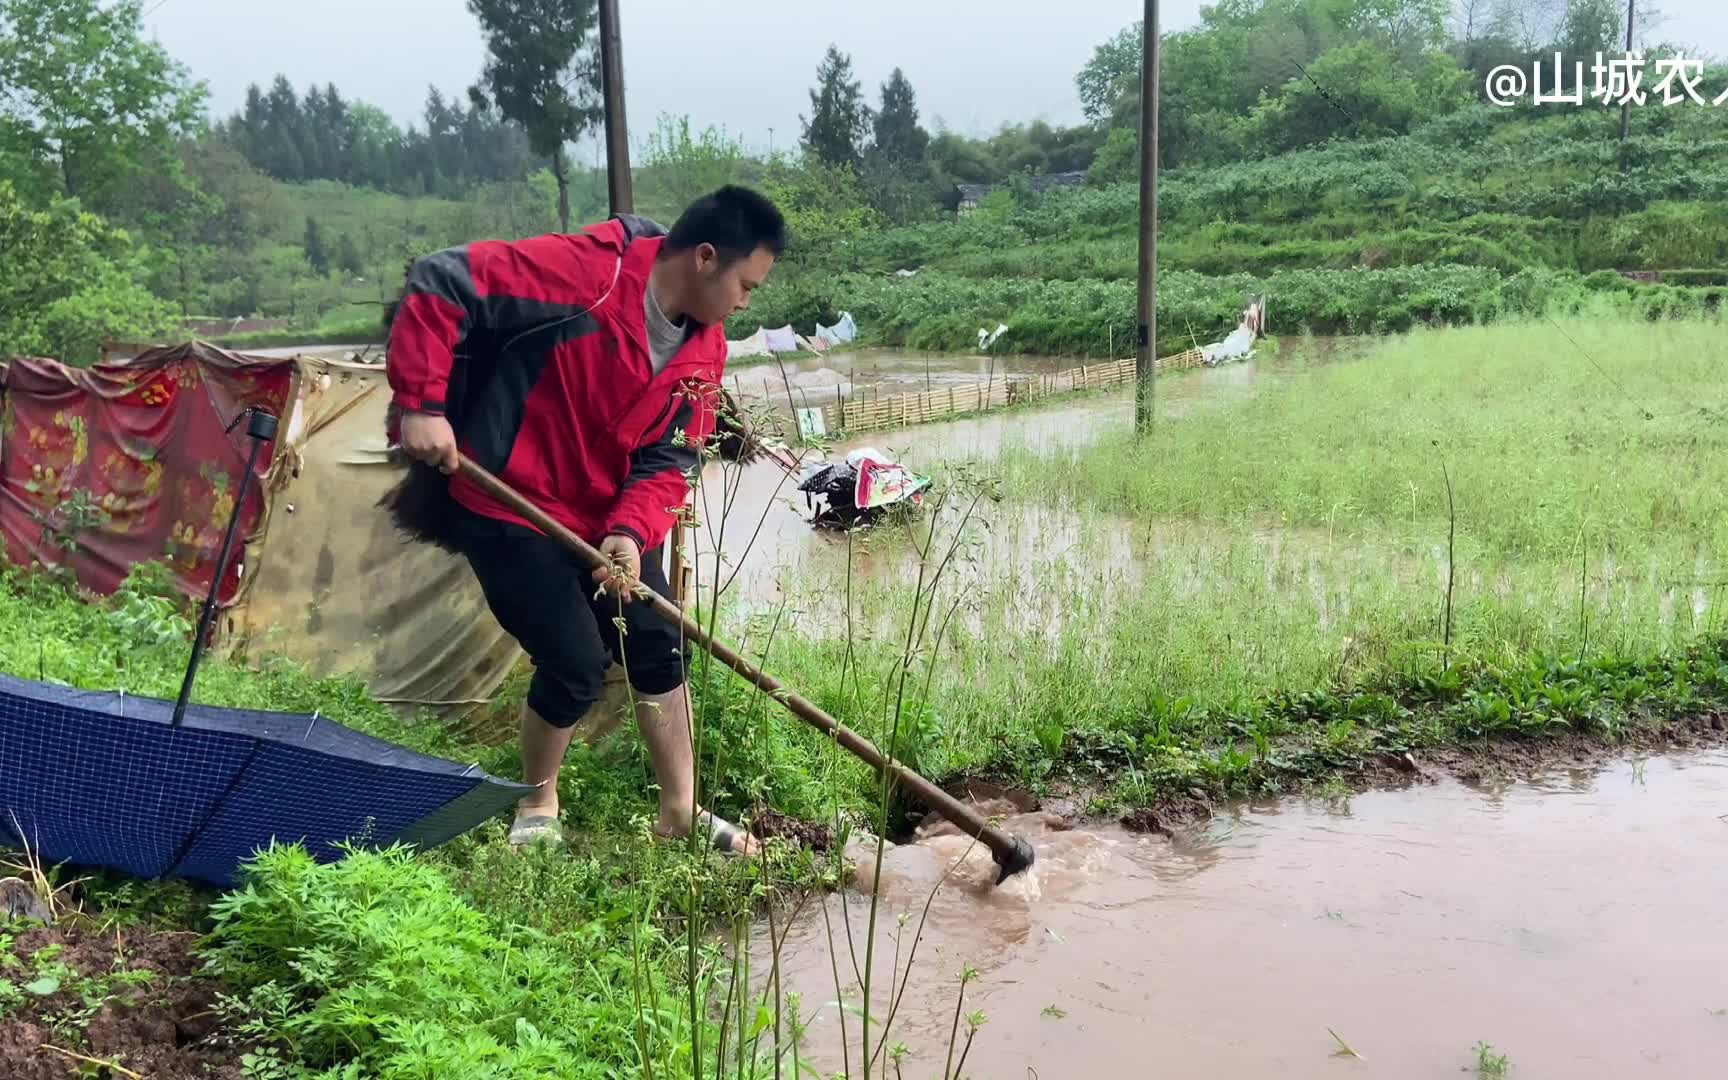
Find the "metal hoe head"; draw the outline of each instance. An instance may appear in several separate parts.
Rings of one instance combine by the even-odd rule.
[[[993,852],[993,857],[1000,869],[996,884],[1000,886],[1009,877],[1022,872],[1031,867],[1035,860],[1035,852],[1029,842],[1017,835],[1010,836],[1011,846],[1006,849]]]

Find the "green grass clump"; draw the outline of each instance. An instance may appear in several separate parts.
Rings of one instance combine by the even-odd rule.
[[[1508,1075],[1509,1059],[1505,1054],[1495,1052],[1492,1046],[1482,1041],[1474,1049],[1476,1056],[1476,1072],[1480,1080],[1501,1080]]]

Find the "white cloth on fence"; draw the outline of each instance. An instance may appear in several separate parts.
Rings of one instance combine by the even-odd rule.
[[[759,328],[756,332],[743,339],[728,341],[728,359],[746,357],[769,356],[770,352],[766,332]]]
[[[772,353],[782,353],[799,351],[796,333],[790,324],[783,327],[765,330],[767,350]]]

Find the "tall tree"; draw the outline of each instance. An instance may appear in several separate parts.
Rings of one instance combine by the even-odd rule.
[[[139,340],[164,332],[171,324],[173,309],[140,285],[137,255],[126,234],[113,229],[95,215],[79,208],[77,201],[53,196],[42,211],[29,208],[8,182],[0,179],[0,252],[5,252],[5,272],[0,274],[0,355],[32,355],[54,357],[76,365],[94,361],[105,337]]]
[[[338,248],[337,263],[349,277],[361,277],[365,272],[365,266],[356,244],[351,234],[343,233],[339,239]]]
[[[1587,66],[1593,62],[1596,53],[1612,54],[1623,51],[1624,0],[1569,0],[1560,28],[1558,45],[1569,58],[1584,61]]]
[[[1110,120],[1123,98],[1138,91],[1142,56],[1141,34],[1143,23],[1137,21],[1097,47],[1093,56],[1076,76],[1076,84],[1084,115],[1094,123]]]
[[[803,120],[803,146],[806,152],[825,164],[858,168],[862,159],[862,145],[870,120],[870,111],[863,99],[861,83],[854,77],[850,57],[830,45],[817,73],[817,85],[810,91],[811,115]]]
[[[172,167],[178,138],[191,132],[202,115],[206,91],[158,45],[142,38],[141,0],[0,0],[0,159],[29,163],[21,179],[34,188],[43,184],[100,207],[104,195],[124,187],[128,177],[158,167]]]
[[[278,74],[265,98],[266,133],[260,166],[279,180],[298,181],[306,178],[305,162],[301,151],[303,119],[298,96],[286,76]]]
[[[637,192],[646,212],[659,212],[673,219],[699,197],[724,185],[738,181],[747,156],[742,143],[722,130],[711,126],[693,134],[687,114],[674,117],[662,114],[656,129],[648,135],[641,168],[642,180]]]
[[[919,115],[913,88],[900,68],[895,68],[888,81],[881,86],[881,107],[874,117],[874,143],[876,152],[887,162],[899,169],[921,164],[925,161],[930,139],[929,135],[918,123]]]
[[[918,110],[913,88],[901,70],[897,68],[880,88],[881,106],[873,116],[874,142],[865,154],[861,178],[870,203],[889,221],[899,224],[909,223],[934,210],[938,203],[931,183],[930,136],[918,123]]]
[[[303,245],[306,262],[316,274],[323,276],[329,273],[331,263],[330,256],[321,228],[315,218],[308,216],[306,221]]]
[[[600,119],[597,44],[597,10],[594,0],[468,0],[468,8],[478,19],[490,53],[479,84],[469,92],[477,108],[493,103],[504,117],[523,126],[534,153],[549,160],[558,185],[560,229],[570,231],[569,172],[564,146],[595,126]]]

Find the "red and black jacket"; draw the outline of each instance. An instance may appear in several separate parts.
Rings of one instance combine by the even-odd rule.
[[[387,365],[395,409],[447,414],[464,453],[591,544],[608,534],[628,535],[649,552],[664,543],[689,492],[689,476],[699,465],[699,449],[713,433],[727,350],[722,325],[699,326],[658,377],[652,371],[645,318],[645,289],[666,230],[642,218],[620,216],[572,235],[552,234],[514,242],[485,241],[435,253],[412,264],[403,298],[391,318]],[[449,496],[475,514],[529,528],[533,527],[458,476],[449,481]]]

